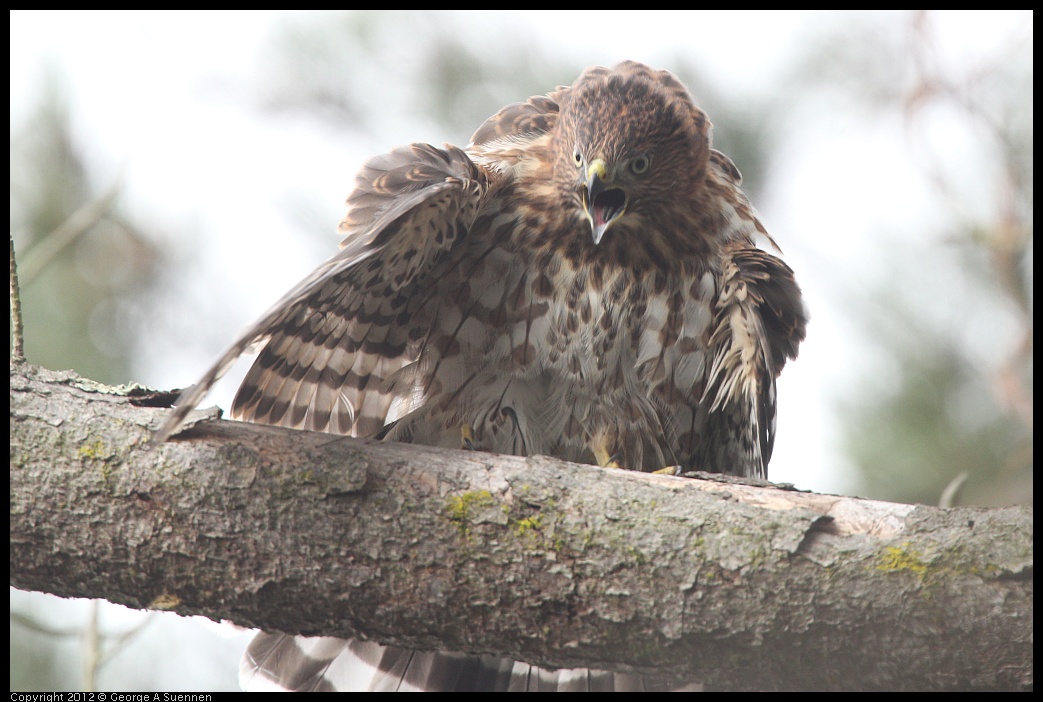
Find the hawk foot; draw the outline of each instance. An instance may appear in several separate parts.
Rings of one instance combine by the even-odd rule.
[[[472,425],[467,424],[462,424],[460,428],[461,438],[461,450],[477,450],[476,444],[475,444]]]
[[[610,454],[604,447],[596,447],[594,451],[595,458],[599,466],[609,468],[621,469],[622,467],[619,462],[620,457],[618,453]]]

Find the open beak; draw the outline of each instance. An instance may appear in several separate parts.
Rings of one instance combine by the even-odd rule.
[[[605,232],[626,210],[627,199],[625,191],[606,180],[607,170],[605,162],[601,159],[595,159],[588,165],[586,181],[581,191],[584,211],[591,224],[594,244],[598,245]]]

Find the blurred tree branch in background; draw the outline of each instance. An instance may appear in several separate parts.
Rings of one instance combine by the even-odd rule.
[[[137,227],[118,205],[123,186],[117,181],[99,189],[84,155],[86,149],[75,141],[63,80],[54,68],[41,78],[41,91],[33,118],[21,125],[12,125],[10,234],[17,245],[25,327],[32,330],[25,341],[27,357],[53,367],[73,367],[113,383],[129,373],[135,345],[127,320],[129,303],[143,295],[156,281],[152,273],[163,257],[153,234]]]
[[[856,391],[838,397],[847,452],[860,469],[865,497],[935,504],[948,484],[966,479],[958,504],[1008,504],[1032,500],[1032,277],[1033,223],[1032,25],[985,53],[954,54],[938,40],[939,16],[923,10],[899,16],[855,14],[840,32],[835,27],[807,48],[805,62],[796,67],[793,92],[830,95],[830,109],[871,133],[878,124],[900,119],[909,155],[916,161],[925,188],[920,214],[904,223],[908,230],[876,231],[880,245],[891,253],[882,272],[861,271],[849,281],[834,280],[872,360],[860,370],[863,380]],[[877,194],[866,190],[864,197],[873,201]]]

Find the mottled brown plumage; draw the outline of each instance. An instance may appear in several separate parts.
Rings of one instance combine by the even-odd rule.
[[[268,424],[458,448],[464,430],[469,447],[503,453],[538,454],[647,471],[669,466],[765,478],[774,439],[776,378],[803,338],[806,316],[792,272],[779,258],[755,247],[754,236],[768,236],[739,187],[740,173],[726,156],[710,147],[710,122],[675,76],[627,61],[613,68],[591,67],[572,86],[505,107],[479,128],[467,149],[414,144],[370,160],[358,175],[342,227],[342,250],[285,296],[188,392],[157,438],[168,437],[226,368],[252,345],[264,344],[234,401],[232,416]],[[371,686],[406,679],[426,688],[462,659],[474,666],[483,659],[345,643],[335,651],[354,660],[381,655]],[[248,656],[243,675],[287,681],[285,670],[307,658],[291,637],[262,635]],[[633,678],[575,671],[539,675],[629,684]],[[535,674],[524,664],[487,659],[512,681]],[[414,661],[413,677],[403,672],[403,660]]]

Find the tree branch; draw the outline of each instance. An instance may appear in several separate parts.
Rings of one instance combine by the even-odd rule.
[[[571,464],[544,457],[522,458],[366,441],[224,421],[203,420],[153,452],[142,449],[165,411],[151,406],[171,399],[138,387],[108,388],[71,374],[11,364],[11,585],[71,597],[98,597],[138,608],[161,608],[290,633],[360,636],[411,647],[498,653],[551,667],[582,666],[651,672],[704,681],[711,688],[774,689],[1025,689],[1032,685],[1032,509],[939,509],[806,493],[737,481],[673,478]]]

